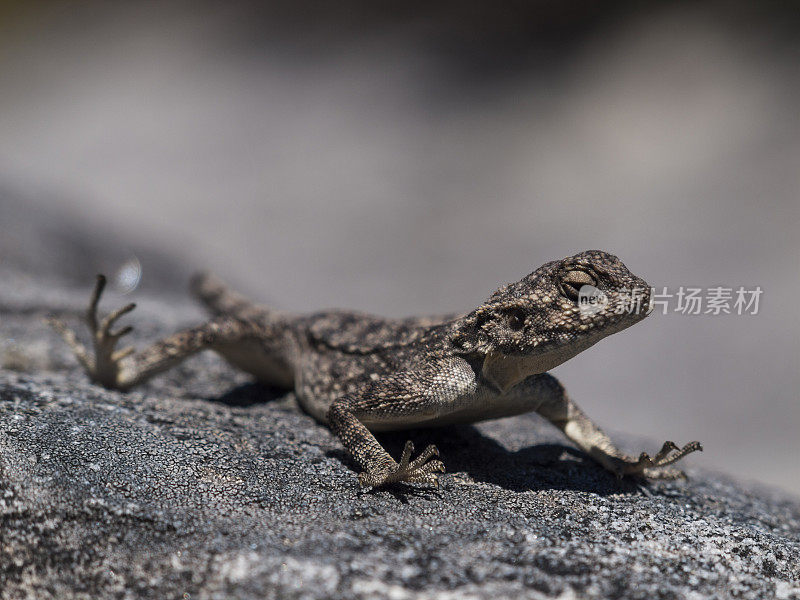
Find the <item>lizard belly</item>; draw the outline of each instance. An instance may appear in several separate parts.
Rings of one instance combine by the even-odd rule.
[[[254,376],[259,382],[289,389],[294,386],[294,374],[291,366],[279,352],[270,352],[263,344],[256,341],[248,341],[214,348],[226,361],[238,368]]]
[[[438,408],[435,412],[422,410],[415,414],[377,417],[361,417],[361,421],[369,430],[377,432],[466,424],[523,414],[535,410],[536,406],[532,404],[530,398],[514,394],[502,395],[486,388],[479,389],[458,399],[450,405]]]

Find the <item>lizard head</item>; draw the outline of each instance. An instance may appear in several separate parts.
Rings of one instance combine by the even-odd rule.
[[[650,311],[650,287],[645,281],[631,273],[616,256],[597,250],[589,250],[561,260],[547,263],[529,275],[496,291],[480,306],[456,322],[452,341],[463,353],[484,355],[484,375],[489,370],[495,373],[490,379],[503,379],[497,384],[503,388],[528,375],[547,371],[609,335],[623,329],[644,318]]]

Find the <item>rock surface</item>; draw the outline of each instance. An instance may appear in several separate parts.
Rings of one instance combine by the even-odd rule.
[[[409,487],[375,492],[359,491],[351,462],[331,433],[296,408],[292,397],[251,383],[212,355],[202,355],[130,394],[111,392],[88,383],[64,345],[40,321],[48,310],[77,316],[88,295],[87,283],[31,274],[4,264],[0,308],[0,598],[489,598],[800,598],[800,502],[778,492],[742,483],[721,475],[689,469],[689,482],[655,483],[646,488],[615,479],[567,445],[559,433],[532,415],[478,425],[410,433],[419,448],[430,442],[438,444],[449,471],[440,490]],[[191,305],[144,293],[142,305],[131,317],[139,345],[198,317]],[[397,456],[407,434],[381,437]],[[627,440],[631,450],[641,449],[641,440]]]

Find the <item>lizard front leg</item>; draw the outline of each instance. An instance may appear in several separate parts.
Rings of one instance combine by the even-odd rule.
[[[671,441],[665,442],[657,454],[651,458],[647,453],[641,453],[638,458],[628,455],[616,447],[612,441],[568,396],[564,389],[554,377],[546,373],[545,380],[538,382],[539,390],[542,383],[546,383],[546,392],[542,397],[542,401],[536,410],[562,431],[571,440],[600,464],[619,477],[630,475],[642,475],[646,477],[658,479],[675,479],[685,476],[680,470],[665,468],[691,453],[702,450],[701,444],[696,441],[687,444],[680,448]]]
[[[438,415],[451,409],[458,398],[475,391],[475,374],[463,359],[449,359],[425,367],[417,371],[396,373],[366,385],[359,393],[341,397],[333,402],[328,413],[328,420],[331,428],[364,471],[358,475],[359,484],[364,487],[377,487],[397,482],[438,484],[437,472],[444,472],[444,464],[436,458],[439,454],[435,446],[428,446],[416,459],[412,460],[413,442],[407,441],[399,462],[395,461],[374,437],[368,426],[385,429],[411,424],[422,424],[435,420]]]
[[[59,319],[51,318],[47,321],[63,338],[71,348],[91,380],[111,389],[129,389],[176,365],[196,353],[207,348],[214,349],[224,344],[228,344],[256,335],[248,323],[234,319],[221,317],[204,324],[178,332],[137,353],[132,346],[118,351],[116,347],[121,337],[132,331],[132,326],[127,326],[115,332],[110,331],[118,319],[135,308],[135,304],[129,304],[111,313],[101,321],[98,317],[98,305],[106,284],[105,276],[99,275],[92,293],[86,319],[92,338],[92,350],[87,349],[78,339],[74,331]]]

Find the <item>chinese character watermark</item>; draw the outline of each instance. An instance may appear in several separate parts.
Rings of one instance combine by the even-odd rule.
[[[579,289],[578,300],[579,308],[582,314],[591,315],[599,313],[608,305],[609,300],[605,293],[593,286],[589,285],[584,285]]]
[[[757,315],[759,311],[759,302],[764,290],[759,286],[749,289],[741,285],[737,288],[718,286],[705,288],[681,286],[671,292],[667,287],[657,288],[631,288],[621,292],[622,299],[614,309],[614,314],[633,313],[651,310],[660,310],[661,314],[676,313],[687,315]],[[606,309],[610,301],[607,295],[601,290],[593,286],[583,285],[579,291],[578,302],[581,313],[588,315],[596,314]],[[644,305],[647,290],[649,293],[649,306]]]

